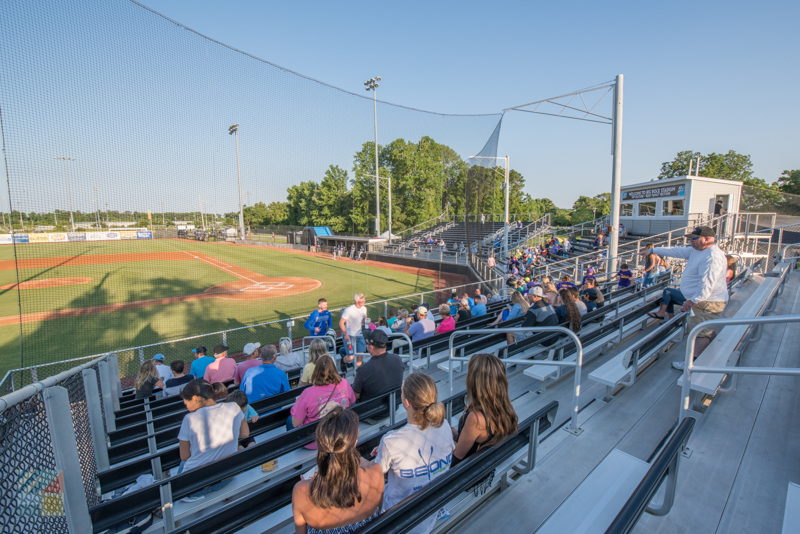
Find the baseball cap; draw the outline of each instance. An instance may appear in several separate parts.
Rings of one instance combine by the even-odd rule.
[[[707,226],[699,226],[694,228],[690,235],[692,236],[707,237],[715,237],[715,233],[713,229]]]
[[[252,342],[246,344],[243,349],[243,352],[248,355],[252,354],[255,350],[261,347],[261,346],[260,342]]]
[[[534,296],[540,297],[544,297],[544,293],[542,287],[538,286],[534,286],[536,287],[531,288],[530,293]]]
[[[214,347],[214,355],[223,353],[227,351],[229,347],[224,344],[220,344]]]
[[[190,352],[195,353],[205,354],[208,352],[207,351],[206,347],[202,346],[195,348]]]
[[[366,336],[366,340],[371,343],[384,346],[388,344],[389,340],[388,335],[383,330],[377,329],[372,331]]]
[[[417,312],[418,314],[427,315],[428,311],[428,309],[424,306],[420,306],[417,308]]]
[[[157,354],[155,354],[152,358],[152,360],[164,361],[165,357],[163,354],[159,353]]]

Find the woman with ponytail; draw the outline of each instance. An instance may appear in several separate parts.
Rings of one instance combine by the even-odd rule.
[[[569,328],[574,332],[580,332],[581,326],[581,313],[577,303],[579,299],[575,297],[574,293],[565,288],[559,291],[559,295],[563,302],[560,314],[558,307],[556,310],[562,320],[567,320],[569,324]]]
[[[379,515],[384,486],[383,473],[378,466],[360,457],[355,447],[358,439],[359,419],[353,411],[336,407],[319,421],[316,431],[317,453],[317,474],[310,480],[303,480],[295,485],[292,497],[292,505],[296,534],[348,534],[357,531]]]
[[[508,383],[503,362],[492,354],[475,354],[469,361],[466,383],[467,389],[467,407],[459,422],[457,432],[457,442],[454,453],[454,465],[483,448],[496,444],[517,431],[518,419],[508,395]]]
[[[452,432],[449,425],[443,424],[445,420],[445,406],[438,400],[438,393],[434,382],[427,374],[416,372],[409,375],[402,384],[401,393],[402,402],[407,412],[408,424],[398,430],[385,434],[377,450],[376,463],[380,465],[383,471],[389,473],[383,504],[384,511],[426,485],[438,476],[447,471],[452,461],[452,454],[454,447]],[[416,527],[412,532],[417,533],[425,533],[430,531],[436,518],[432,517]]]

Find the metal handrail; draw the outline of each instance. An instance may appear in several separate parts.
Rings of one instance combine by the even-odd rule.
[[[471,357],[456,357],[454,349],[454,339],[461,336],[473,334],[487,334],[528,332],[532,333],[545,332],[558,332],[569,336],[576,347],[576,362],[571,362],[547,360],[539,360],[508,358],[502,359],[503,363],[522,365],[548,365],[560,367],[575,367],[573,395],[573,408],[570,425],[568,430],[576,435],[581,432],[578,423],[578,414],[580,407],[580,392],[581,372],[583,365],[583,348],[579,337],[569,329],[558,326],[548,326],[546,327],[529,327],[461,330],[453,332],[449,339],[448,371],[450,386],[450,395],[453,393],[453,362],[468,362]]]
[[[690,387],[691,373],[739,374],[800,376],[800,368],[754,367],[706,366],[694,366],[694,345],[699,333],[710,326],[731,325],[753,325],[800,322],[800,315],[777,315],[779,316],[720,319],[715,319],[702,322],[693,328],[689,334],[687,341],[684,363],[683,380],[681,390],[680,421],[688,416],[691,392]]]

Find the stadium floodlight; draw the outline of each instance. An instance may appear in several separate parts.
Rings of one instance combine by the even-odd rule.
[[[375,165],[376,187],[376,206],[375,229],[376,236],[380,236],[380,187],[379,168],[378,145],[377,136],[378,136],[377,113],[377,88],[380,86],[381,76],[375,76],[364,82],[365,90],[373,92],[373,111],[374,133],[374,151]]]
[[[238,134],[239,124],[236,123],[229,126],[229,135],[234,135],[235,141],[236,167],[237,181],[239,205],[239,227],[240,237],[243,241],[245,238],[245,231],[243,213],[243,207],[242,192],[240,174],[240,164],[239,147]]]
[[[468,158],[469,159],[490,159],[494,160],[503,159],[505,165],[504,180],[504,222],[503,245],[503,250],[507,256],[508,254],[508,237],[510,221],[509,205],[510,195],[510,169],[509,156],[483,156],[475,155]]]
[[[70,219],[71,226],[72,232],[75,232],[74,211],[72,200],[71,189],[70,183],[68,175],[68,165],[70,161],[75,161],[76,159],[72,157],[64,156],[56,156],[52,158],[64,161],[64,181],[67,192],[67,198],[69,207]]]

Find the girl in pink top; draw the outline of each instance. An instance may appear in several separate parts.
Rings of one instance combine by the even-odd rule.
[[[445,303],[440,305],[439,310],[440,316],[444,318],[440,323],[436,330],[436,334],[439,334],[449,332],[455,329],[455,321],[451,314],[449,305]]]
[[[324,355],[317,360],[311,380],[312,385],[304,390],[290,411],[293,426],[297,427],[317,421],[338,405],[345,409],[355,403],[355,395],[350,383],[339,375],[332,359],[329,355]],[[317,448],[315,441],[305,447],[313,450]]]

